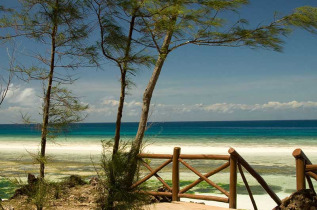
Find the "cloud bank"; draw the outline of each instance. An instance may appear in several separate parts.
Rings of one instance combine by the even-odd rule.
[[[262,104],[250,104],[228,103],[200,104],[186,105],[188,104],[162,104],[160,103],[151,105],[151,112],[157,115],[164,116],[169,116],[183,114],[193,114],[200,113],[211,114],[213,113],[225,115],[232,115],[236,113],[242,112],[246,113],[258,113],[282,111],[298,111],[299,113],[302,111],[317,111],[317,102],[311,101],[297,101],[293,100],[295,101],[286,102],[270,101],[266,103]],[[104,116],[115,116],[117,111],[118,101],[113,99],[105,99],[98,105],[91,105],[88,112],[92,114],[96,113],[100,114]],[[142,106],[142,103],[133,100],[129,102],[125,102],[124,112],[124,116],[131,117],[135,117],[140,115]],[[139,120],[136,117],[135,120]]]

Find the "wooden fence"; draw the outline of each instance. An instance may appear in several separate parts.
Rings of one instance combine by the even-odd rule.
[[[160,192],[150,191],[144,192],[151,195],[158,196],[165,196],[172,197],[172,201],[179,201],[180,198],[186,198],[208,200],[229,203],[229,208],[237,208],[237,173],[238,169],[249,195],[254,208],[257,209],[256,203],[255,203],[252,192],[246,179],[243,170],[243,168],[251,174],[278,205],[280,205],[281,201],[275,193],[271,189],[265,181],[232,147],[228,150],[229,155],[215,155],[181,154],[181,149],[177,146],[174,150],[173,155],[163,154],[139,154],[142,163],[150,172],[150,173],[132,185],[133,189],[154,176],[168,189],[168,192]],[[224,164],[205,174],[201,173],[184,160],[188,160],[187,159],[224,160]],[[194,195],[192,194],[186,194],[186,192],[197,185],[203,181],[204,181],[221,192],[225,196]],[[179,174],[180,174],[179,163],[183,164],[187,168],[198,176],[200,177],[192,183],[180,189]],[[230,176],[229,183],[229,192],[209,179],[209,177],[227,168],[229,167]],[[170,163],[172,163],[172,186],[169,186],[157,173]],[[143,160],[143,158],[158,159],[166,159],[166,161],[155,169],[154,169]]]
[[[315,179],[317,182],[317,165],[313,165],[311,162],[301,149],[295,149],[293,153],[294,158],[295,156],[296,162],[296,183],[297,191],[304,189],[306,189],[306,183],[305,179],[306,179],[310,189],[314,192],[315,192],[312,182],[311,178]]]

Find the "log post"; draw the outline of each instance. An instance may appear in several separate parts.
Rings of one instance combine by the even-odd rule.
[[[295,157],[296,165],[296,183],[297,191],[304,189],[306,189],[305,174],[305,168],[306,162],[303,156],[302,150],[300,149],[296,149],[295,151],[294,149],[293,156]]]
[[[230,177],[229,194],[229,208],[231,208],[236,209],[237,207],[237,158],[232,155],[230,155]]]
[[[180,152],[181,148],[180,147],[176,147],[174,148],[173,157],[172,180],[172,201],[179,201],[180,199],[178,193],[179,195],[179,160]]]

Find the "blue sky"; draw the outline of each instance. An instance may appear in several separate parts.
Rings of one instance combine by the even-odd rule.
[[[236,48],[191,46],[180,48],[170,54],[164,66],[153,96],[150,121],[175,121],[226,120],[276,120],[299,119],[317,119],[317,35],[300,30],[295,30],[285,41],[283,53],[260,49],[253,50],[245,47]],[[81,69],[76,72],[79,78],[72,88],[74,92],[85,103],[89,104],[88,116],[85,122],[114,122],[119,95],[119,72],[112,64],[106,63],[102,70],[88,69]],[[15,79],[7,99],[0,109],[0,123],[16,123],[20,121],[20,112],[29,113],[37,120],[40,104],[41,84],[34,82],[27,84]],[[274,11],[278,11],[283,15],[287,14],[297,7],[305,5],[317,6],[317,2],[313,0],[268,0],[258,1],[252,0],[251,4],[241,10],[240,17],[248,19],[251,25],[268,22],[273,19]],[[139,72],[134,79],[136,86],[131,89],[127,98],[123,121],[138,121],[141,109],[142,95],[151,73],[151,69],[146,69]],[[2,46],[0,59],[0,63],[7,63],[6,46]],[[22,40],[18,44],[20,49],[26,49],[30,46]],[[19,62],[27,62],[25,59]]]

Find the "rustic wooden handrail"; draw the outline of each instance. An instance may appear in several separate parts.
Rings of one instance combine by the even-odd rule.
[[[229,166],[230,164],[231,163],[227,162],[226,163],[222,165],[214,170],[209,172],[204,175],[203,176],[207,178],[223,170]],[[188,185],[179,191],[179,193],[184,193],[191,189],[192,188],[197,185],[204,180],[204,179],[200,177],[200,178],[195,181],[189,185]]]
[[[203,154],[199,155],[195,154],[180,154],[180,158],[183,159],[203,159],[220,160],[229,160],[230,156],[228,155],[216,155],[212,154],[212,155]]]
[[[171,162],[173,162],[170,159],[166,161],[160,166],[156,169],[152,171],[152,172],[142,179],[132,185],[131,188],[134,188],[138,186],[150,178],[160,170]]]
[[[310,165],[312,164],[308,157],[307,157],[303,151],[299,148],[298,148],[294,150],[292,154],[295,158],[301,158],[305,160],[307,164],[311,164]]]
[[[251,190],[248,183],[243,171],[242,166],[241,168],[241,164],[238,164],[238,166],[239,172],[241,176],[247,190],[251,201],[254,208],[254,210],[257,210],[258,209],[255,201]]]
[[[276,203],[278,205],[282,204],[280,199],[268,185],[265,181],[243,158],[232,148],[230,148],[228,152],[228,153],[236,158],[238,162],[238,164],[240,164],[255,178],[262,187],[270,196]]]
[[[181,149],[179,147],[175,147],[174,149],[173,156],[173,160],[172,177],[172,200],[175,201],[179,201],[180,199],[178,195],[179,193],[179,161],[178,161],[180,154]]]
[[[137,156],[142,160],[141,163],[151,172],[143,178],[132,185],[131,188],[135,188],[146,181],[153,176],[154,176],[171,192],[159,192],[147,191],[148,194],[153,195],[167,196],[172,197],[172,201],[177,201],[181,198],[185,198],[200,199],[217,201],[222,202],[229,203],[229,197],[230,193],[225,190],[207,178],[223,170],[229,166],[231,162],[227,162],[215,169],[205,174],[202,174],[183,160],[188,159],[195,159],[218,160],[223,160],[227,161],[230,159],[230,155],[206,154],[181,154],[181,150],[179,147],[175,147],[174,150],[173,155],[163,154],[148,154],[142,153]],[[227,196],[228,198],[224,197],[201,195],[197,195],[185,194],[188,190],[199,184],[201,181],[206,181],[210,185],[218,190]],[[179,163],[181,163],[190,170],[194,173],[200,177],[192,183],[186,186],[182,189],[179,188],[180,183],[179,180]],[[172,168],[172,186],[169,186],[157,173],[167,165],[172,162],[173,163]],[[155,169],[154,169],[141,158],[163,159],[167,159],[166,161]]]
[[[228,151],[229,155],[217,155],[213,154],[209,155],[187,154],[181,154],[181,148],[175,146],[173,155],[161,154],[139,154],[138,157],[141,158],[168,159],[155,169],[154,169],[148,164],[142,160],[143,165],[151,172],[143,178],[132,185],[131,189],[143,183],[153,176],[154,176],[171,192],[157,192],[149,191],[143,192],[156,196],[163,196],[172,197],[172,201],[179,201],[180,198],[186,198],[208,200],[229,203],[229,207],[235,209],[237,206],[237,170],[238,168],[246,187],[255,210],[257,209],[251,190],[244,175],[242,168],[243,167],[255,178],[278,205],[282,204],[280,200],[263,179],[233,148]],[[227,161],[210,172],[203,174],[198,171],[184,160],[187,159],[198,159],[221,160]],[[200,195],[184,194],[189,190],[200,183],[200,182],[204,181],[224,194],[226,197],[213,196],[207,195]],[[224,189],[209,179],[209,177],[229,167],[230,177],[229,193]],[[180,184],[179,177],[180,170],[179,169],[179,163],[181,163],[187,168],[198,176],[199,178],[182,189],[179,188]],[[172,162],[172,186],[169,186],[157,173],[171,162]],[[307,176],[316,169],[312,166],[310,171],[307,172]]]
[[[304,189],[306,189],[306,180],[307,180],[309,187],[312,191],[315,191],[312,183],[311,178],[314,178],[317,182],[317,165],[313,165],[312,163],[302,150],[299,148],[297,149],[295,149],[292,154],[294,156],[296,163],[296,185],[297,191]]]
[[[196,170],[184,161],[181,159],[179,159],[180,162],[190,170],[196,174],[198,176],[205,181],[210,185],[214,187],[224,194],[228,197],[229,195],[229,193],[225,190],[219,186],[215,183],[210,180]]]
[[[172,191],[172,188],[159,176],[156,172],[154,175],[164,186],[165,187],[170,191]],[[143,161],[142,162],[142,163],[152,174],[154,171],[148,164]]]
[[[306,165],[306,171],[313,171],[317,170],[317,165]]]
[[[141,158],[145,158],[160,159],[172,159],[173,155],[165,154],[155,154],[145,153],[141,153],[137,155],[139,156],[137,157]]]
[[[229,197],[229,208],[232,208],[236,209],[237,207],[237,160],[235,156],[231,155],[230,156],[230,175],[229,192],[230,192]]]

